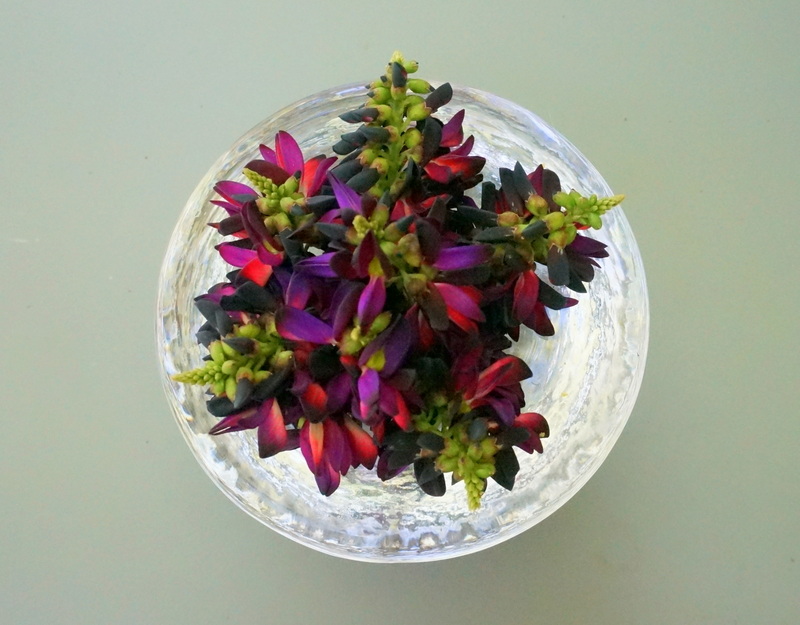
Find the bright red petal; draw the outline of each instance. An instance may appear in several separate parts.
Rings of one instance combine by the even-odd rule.
[[[272,274],[272,267],[261,262],[261,260],[256,257],[249,261],[240,271],[240,276],[248,279],[260,286],[264,286],[267,282]]]

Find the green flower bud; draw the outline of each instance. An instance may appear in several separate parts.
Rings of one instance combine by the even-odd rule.
[[[415,128],[412,128],[404,133],[404,144],[409,148],[414,148],[421,144],[422,140],[422,135],[420,131]]]
[[[380,247],[382,252],[389,258],[394,257],[397,251],[397,247],[395,243],[385,240],[380,242]]]
[[[370,356],[366,363],[367,367],[376,371],[382,371],[386,363],[386,357],[383,349],[379,349]]]
[[[533,194],[528,198],[525,204],[528,211],[535,216],[542,216],[547,214],[548,206],[546,199],[541,196]]]
[[[568,209],[573,209],[575,206],[575,198],[570,194],[560,191],[553,195],[553,201],[558,205]]]
[[[602,226],[602,221],[600,217],[597,213],[592,212],[587,215],[586,220],[587,224],[594,229],[600,229]]]
[[[267,215],[271,214],[271,209],[269,205],[269,198],[259,197],[255,202],[258,209],[262,214]]]
[[[222,365],[226,359],[225,350],[224,352],[223,346],[224,344],[220,341],[213,341],[209,346],[209,352],[211,356],[213,362]]]
[[[362,165],[369,166],[376,159],[378,155],[377,151],[371,148],[367,148],[362,151],[358,157],[359,161]]]
[[[418,238],[415,233],[408,233],[401,238],[398,242],[398,251],[409,265],[413,267],[419,267],[422,262],[422,256]]]
[[[290,195],[294,193],[298,190],[299,186],[299,179],[293,175],[288,179],[286,181],[283,185],[285,193]]]
[[[293,356],[293,352],[289,350],[284,350],[276,353],[273,357],[271,362],[272,368],[277,369],[281,369],[287,367],[292,361]]]
[[[236,371],[235,379],[238,381],[244,378],[249,379],[247,380],[254,381],[254,376],[253,371],[248,367],[241,367]]]
[[[484,480],[488,478],[494,474],[495,470],[495,466],[491,464],[480,464],[475,470],[475,476]]]
[[[498,450],[497,444],[493,438],[487,437],[482,440],[480,444],[481,448],[482,456],[486,458],[494,456]]]
[[[237,380],[233,377],[228,377],[224,383],[224,393],[229,399],[233,400],[236,396]]]
[[[383,205],[379,205],[374,211],[370,219],[370,221],[376,228],[381,229],[386,225],[389,219],[390,212],[387,206]]]
[[[565,217],[563,213],[559,212],[552,212],[554,213],[549,213],[543,217],[543,219],[547,225],[550,232],[554,232],[563,228],[565,224]]]
[[[389,101],[390,97],[390,90],[383,86],[376,86],[373,90],[372,100],[374,105],[383,104]]]
[[[359,235],[364,236],[370,228],[370,225],[366,218],[360,214],[355,216],[352,225],[355,230]]]
[[[382,175],[386,174],[390,167],[387,158],[379,157],[372,160],[371,167],[376,170]]]
[[[369,334],[373,335],[377,335],[384,330],[390,325],[392,318],[391,312],[385,311],[376,316],[369,329]]]
[[[553,232],[549,235],[548,240],[551,244],[563,249],[570,241],[567,232],[564,230],[557,230],[559,231]]]
[[[225,376],[230,376],[235,374],[239,366],[239,364],[233,360],[226,360],[221,367],[221,371]]]
[[[258,337],[261,332],[261,328],[256,324],[250,323],[241,326],[238,328],[237,333],[240,336],[254,339]]]
[[[426,119],[430,115],[430,111],[426,107],[424,102],[420,102],[408,107],[406,114],[407,118],[412,121],[420,121]]]
[[[418,62],[414,60],[410,60],[408,61],[400,61],[404,68],[408,73],[414,73],[418,70],[419,66]]]
[[[361,350],[362,346],[361,341],[348,336],[344,338],[340,346],[341,352],[346,355],[352,355],[357,353]]]
[[[416,94],[425,94],[429,93],[433,89],[428,81],[421,79],[415,78],[407,80],[407,86],[409,90]]]
[[[457,462],[455,458],[440,455],[437,459],[435,464],[439,470],[446,473],[451,472],[455,470],[457,466]]]
[[[285,229],[291,228],[292,224],[289,216],[283,213],[279,213],[274,216],[275,222],[277,226],[277,229],[279,232]]]
[[[386,120],[390,119],[393,113],[391,106],[386,104],[382,104],[375,107],[378,112],[377,116],[376,121],[381,122],[388,121]]]
[[[520,217],[515,213],[510,211],[506,211],[499,215],[497,219],[497,225],[499,226],[512,227],[518,225],[520,222]]]

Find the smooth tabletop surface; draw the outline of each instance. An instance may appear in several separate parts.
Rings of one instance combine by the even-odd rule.
[[[0,623],[181,624],[253,623],[400,624],[421,620],[454,623],[732,624],[800,622],[800,364],[797,221],[800,90],[800,3],[786,0],[766,3],[601,1],[595,2],[250,2],[5,1],[0,8],[0,125],[2,376],[4,429],[0,441]],[[257,523],[229,502],[204,474],[178,432],[161,389],[154,334],[156,289],[160,264],[176,219],[193,188],[220,154],[248,129],[277,109],[324,88],[378,76],[395,48],[421,62],[419,76],[473,86],[498,94],[537,113],[577,146],[620,194],[644,258],[652,311],[649,356],[641,394],[626,429],[601,469],[572,500],[540,524],[506,543],[464,558],[418,565],[377,565],[335,559],[296,544]]]

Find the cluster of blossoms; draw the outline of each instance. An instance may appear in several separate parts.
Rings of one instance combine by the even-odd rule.
[[[540,166],[528,173],[521,165],[499,171],[499,186],[485,181],[474,197],[466,192],[482,184],[485,159],[472,153],[473,137],[464,137],[462,110],[443,123],[433,114],[452,97],[452,87],[409,77],[418,67],[395,52],[384,75],[371,85],[365,105],[340,117],[356,127],[331,148],[338,156],[306,158],[288,132],[278,132],[273,147],[260,146],[260,158],[247,163],[243,173],[249,184],[223,180],[214,187],[227,217],[211,225],[228,238],[215,248],[235,270],[195,301],[206,320],[196,337],[210,352],[201,368],[175,375],[174,380],[209,387],[208,411],[221,420],[209,431],[213,435],[255,429],[261,458],[299,447],[323,495],[331,495],[349,470],[362,465],[386,480],[411,467],[423,492],[438,497],[446,491],[445,473],[465,484],[469,508],[478,508],[489,478],[511,490],[519,467],[514,448],[539,453],[549,428],[543,415],[525,411],[521,381],[532,375],[523,360],[505,353],[524,325],[543,337],[555,333],[548,312],[577,304],[554,286],[584,293],[606,246],[580,234],[581,229],[601,227],[601,215],[622,200],[562,192],[557,174]]]

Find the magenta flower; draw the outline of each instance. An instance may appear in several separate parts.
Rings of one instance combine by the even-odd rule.
[[[298,434],[295,430],[287,431],[281,409],[277,400],[270,398],[259,405],[228,416],[219,421],[209,432],[212,436],[226,433],[258,428],[257,438],[260,458],[266,458],[285,450],[298,448],[299,442]]]
[[[298,447],[322,494],[331,496],[351,469],[362,466],[386,480],[410,466],[422,491],[437,497],[446,491],[445,472],[465,486],[470,507],[476,507],[490,477],[505,488],[512,489],[519,466],[513,447],[540,453],[549,428],[542,414],[521,411],[525,401],[521,382],[532,374],[523,361],[506,353],[525,325],[544,337],[556,331],[547,313],[577,304],[553,286],[583,292],[607,252],[604,245],[577,232],[586,226],[599,227],[601,214],[622,200],[561,193],[558,175],[540,166],[529,174],[520,166],[499,169],[500,187],[485,182],[478,195],[466,192],[482,180],[485,158],[472,152],[476,141],[464,132],[465,110],[441,120],[433,115],[452,98],[452,88],[409,77],[417,66],[395,53],[384,76],[370,84],[369,100],[340,119],[358,125],[330,147],[342,159],[320,155],[307,158],[289,132],[277,132],[273,147],[262,145],[240,174],[249,182],[218,181],[214,203],[226,212],[213,226],[224,239],[215,249],[234,270],[194,301],[205,320],[195,336],[209,351],[200,368],[175,375],[176,381],[207,386],[209,412],[219,419],[211,435],[253,430],[263,458]]]
[[[362,465],[369,469],[373,469],[377,456],[377,448],[369,435],[351,418],[346,417],[340,422],[331,418],[319,423],[306,422],[300,430],[300,448],[308,466],[314,475],[319,489],[322,494],[329,496],[338,488],[342,476],[347,474],[350,468]]]
[[[263,161],[252,161],[245,167],[272,180],[279,185],[284,183],[291,176],[299,174],[300,182],[299,189],[306,198],[317,194],[326,178],[329,169],[336,161],[335,157],[326,158],[321,155],[305,160],[301,150],[293,137],[285,131],[279,131],[275,138],[275,146],[274,150],[262,144],[259,148]]]

